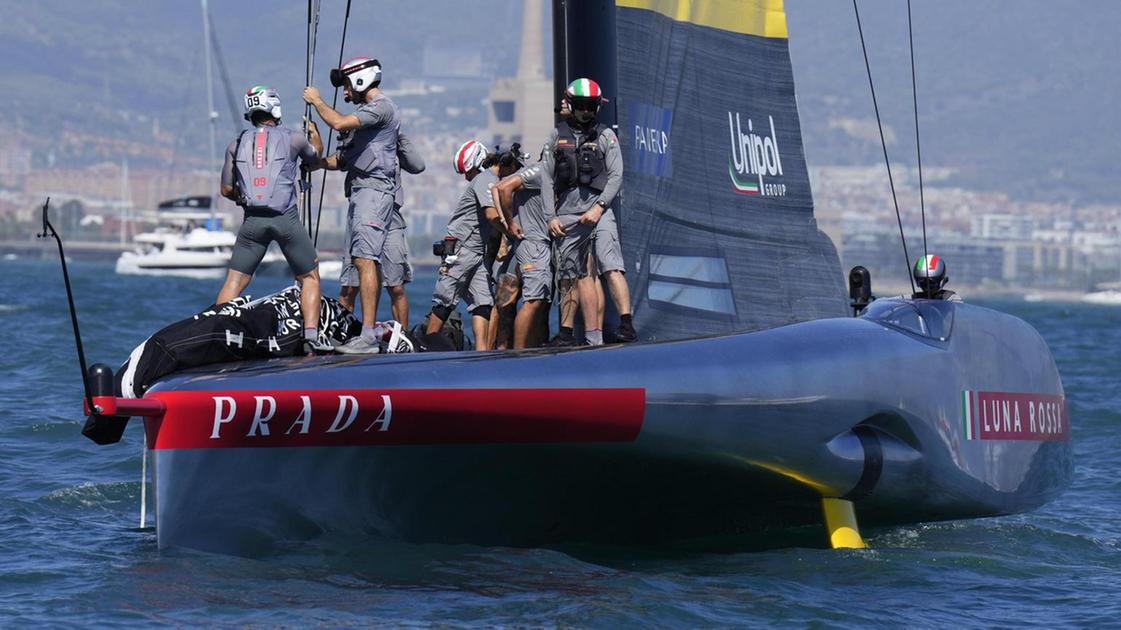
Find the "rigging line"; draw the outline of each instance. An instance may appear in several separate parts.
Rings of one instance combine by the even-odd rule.
[[[305,65],[305,86],[312,86],[314,73],[314,64],[319,20],[320,4],[319,0],[308,0],[308,12],[306,38]],[[311,199],[310,191],[311,185],[311,175],[306,171],[301,171],[301,193],[302,221],[305,225],[309,238],[312,234]],[[311,104],[305,103],[303,127],[305,138],[310,139],[309,127],[308,123],[311,115]]]
[[[313,241],[313,245],[317,246],[318,236],[320,227],[326,180],[327,174],[327,170],[323,169]],[[345,46],[351,6],[351,0],[347,0],[339,52],[337,67],[341,68]],[[331,144],[334,138],[333,130],[328,129],[328,142],[325,148],[323,159],[330,155]],[[335,86],[332,102],[332,109],[336,109],[339,87]]]
[[[920,210],[922,221],[922,226],[924,261],[928,255],[923,180],[921,156],[921,149],[917,103],[916,72],[914,58],[913,33],[911,10],[911,0],[907,0],[908,14],[908,26],[912,83],[913,104],[915,125],[916,146],[920,199]]]
[[[857,0],[852,0],[865,64],[878,127],[893,200],[905,259],[906,274],[913,293],[915,292],[914,280],[910,271],[911,264],[902,224],[900,212],[884,135],[872,78],[868,56],[857,5]]]

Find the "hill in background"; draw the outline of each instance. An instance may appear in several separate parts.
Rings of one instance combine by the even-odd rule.
[[[1021,198],[1080,202],[1116,201],[1121,195],[1115,169],[1121,158],[1118,69],[1121,4],[1108,0],[1023,0],[1014,3],[991,0],[918,0],[913,3],[924,164],[954,167],[958,186],[1004,191]],[[152,142],[171,143],[179,153],[200,158],[206,154],[201,16],[194,2],[103,0],[96,3],[46,0],[6,5],[0,28],[0,53],[5,61],[0,87],[5,96],[0,123],[31,152],[34,163],[76,165],[114,158],[112,148],[90,149],[82,134],[127,139],[132,160],[142,160]],[[425,128],[481,125],[491,77],[513,74],[518,52],[521,6],[504,0],[426,0],[422,2],[354,2],[346,56],[370,52],[386,65],[386,88],[403,87],[411,79],[428,79],[452,87],[439,95],[418,90],[404,105],[416,108]],[[813,164],[874,164],[882,161],[851,3],[790,1],[788,8],[792,52],[808,160]],[[212,3],[212,14],[235,98],[249,85],[269,82],[281,91],[290,123],[301,111],[298,93],[304,78],[306,4],[257,1]],[[892,0],[863,0],[861,7],[881,109],[892,137],[892,159],[913,165],[914,151],[905,3]],[[336,62],[344,1],[323,1],[315,82],[329,92],[326,70]],[[216,72],[216,108],[220,113],[220,136],[227,137],[239,122],[230,115],[220,74]]]

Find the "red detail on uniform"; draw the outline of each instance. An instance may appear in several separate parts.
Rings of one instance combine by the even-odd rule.
[[[970,395],[971,415],[977,440],[1070,441],[1069,416],[1064,396],[1031,393],[990,392],[978,391]]]
[[[579,443],[634,442],[641,428],[645,410],[645,390],[640,388],[573,388],[569,389],[465,389],[206,391],[156,392],[147,397],[161,401],[168,407],[162,418],[146,419],[149,448],[159,449],[357,446],[460,444]]]
[[[267,133],[264,129],[260,129],[255,133],[254,148],[254,154],[255,168],[259,170],[265,168],[265,155],[267,143]]]
[[[371,59],[363,57],[356,57],[345,62],[339,67],[343,75],[348,75],[363,69],[362,65],[371,61]]]
[[[928,260],[928,271],[935,271],[938,261],[938,257],[932,254]]]

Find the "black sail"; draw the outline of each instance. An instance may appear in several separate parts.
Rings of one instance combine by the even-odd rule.
[[[806,320],[846,315],[846,296],[836,246],[817,228],[800,130],[782,0],[618,0],[613,8],[614,33],[605,34],[604,2],[561,1],[557,18],[565,20],[556,66],[568,80],[600,71],[607,95],[616,97],[606,114],[616,120],[626,168],[619,222],[637,328],[645,339],[664,340],[770,328]],[[579,52],[590,34],[598,42],[613,34],[617,59],[581,63]]]

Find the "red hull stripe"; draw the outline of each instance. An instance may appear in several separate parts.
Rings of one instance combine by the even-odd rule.
[[[640,388],[577,388],[569,389],[461,389],[345,390],[201,391],[152,393],[148,397],[160,400],[168,407],[164,417],[146,419],[149,447],[157,449],[473,444],[633,442],[641,429],[645,408],[645,390]]]

